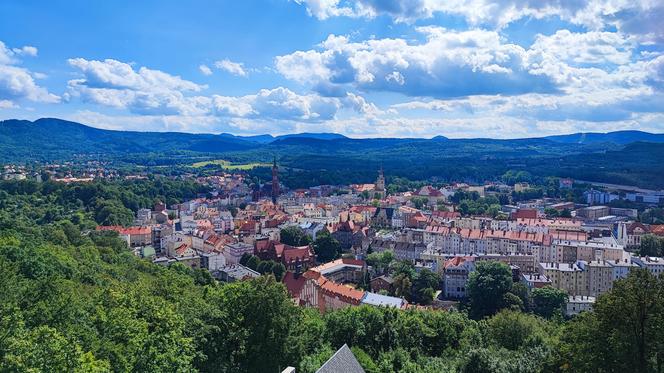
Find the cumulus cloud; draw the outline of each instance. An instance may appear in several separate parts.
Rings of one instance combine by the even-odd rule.
[[[70,66],[78,69],[83,78],[68,81],[68,97],[79,97],[85,101],[127,110],[141,114],[169,114],[200,115],[204,113],[210,100],[202,96],[189,96],[188,93],[202,91],[205,86],[163,72],[142,67],[136,71],[131,65],[112,59],[101,61],[76,58],[68,60]]]
[[[275,62],[277,70],[287,78],[302,83],[308,83],[315,87],[322,86],[349,85],[361,90],[393,91],[412,96],[452,97],[479,94],[515,94],[531,92],[555,92],[557,89],[546,74],[533,74],[529,71],[527,61],[528,55],[526,50],[518,45],[505,43],[497,32],[484,30],[452,31],[437,27],[422,27],[418,29],[427,39],[423,42],[412,42],[402,39],[375,39],[359,42],[350,42],[346,37],[331,35],[321,45],[321,50],[297,51],[291,54],[277,57]]]
[[[664,3],[660,1],[646,0],[592,0],[588,1],[576,0],[565,1],[555,0],[350,0],[346,1],[332,0],[295,0],[305,6],[310,15],[322,20],[338,16],[361,17],[375,17],[381,15],[389,16],[398,22],[413,22],[420,19],[430,18],[436,13],[440,13],[461,16],[472,26],[500,28],[523,18],[543,19],[549,17],[553,17],[594,30],[601,30],[611,26],[628,33],[637,34],[649,39],[664,41],[664,31],[660,24],[664,16]]]
[[[47,89],[39,86],[35,80],[45,77],[43,75],[29,70],[20,66],[20,61],[17,56],[36,56],[37,52],[36,48],[29,46],[10,49],[0,40],[0,100],[2,108],[16,107],[18,100],[24,99],[35,102],[53,103],[57,102],[61,99],[56,95],[49,93]]]
[[[223,70],[234,75],[245,77],[248,75],[248,71],[244,67],[243,63],[234,62],[228,59],[223,59],[215,62],[215,66],[219,69]]]
[[[363,97],[350,93],[343,97],[324,97],[317,94],[300,95],[284,87],[279,87],[274,89],[262,89],[256,94],[237,97],[233,97],[214,95],[213,100],[214,111],[217,115],[259,119],[286,120],[305,122],[319,122],[335,119],[338,112],[345,109],[364,114],[374,114],[380,112],[375,105],[366,101]]]
[[[32,46],[25,46],[21,48],[13,48],[12,50],[15,54],[20,55],[28,56],[32,57],[36,57],[38,53],[38,49],[36,47]]]
[[[199,71],[204,75],[209,76],[213,74],[212,70],[206,65],[200,65],[199,67]]]
[[[189,117],[212,116],[230,118],[247,118],[265,120],[283,120],[305,122],[319,122],[334,119],[339,111],[348,110],[362,113],[377,112],[377,108],[360,96],[349,93],[342,97],[325,97],[315,93],[299,94],[287,88],[261,89],[255,94],[240,96],[225,96],[216,94],[209,96],[199,94],[207,87],[166,73],[142,67],[137,70],[129,64],[115,60],[93,61],[78,58],[69,60],[70,65],[78,69],[83,76],[78,79],[69,80],[69,100],[78,97],[84,101],[120,109],[125,109],[133,113],[150,116],[184,116]]]

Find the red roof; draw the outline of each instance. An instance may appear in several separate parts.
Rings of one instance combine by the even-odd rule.
[[[104,231],[115,231],[122,235],[144,235],[151,234],[151,227],[147,226],[137,227],[129,227],[125,228],[120,226],[98,226],[95,230]]]
[[[650,233],[660,236],[664,236],[664,224],[659,224],[661,225],[650,225]]]
[[[515,219],[522,218],[533,219],[537,219],[538,215],[538,211],[535,209],[520,209],[513,213],[512,214],[512,218]]]
[[[469,239],[478,239],[487,238],[513,240],[520,241],[529,241],[549,245],[553,237],[551,234],[512,231],[492,230],[488,230],[453,228],[442,226],[434,226],[428,225],[425,230],[428,232],[444,235],[449,235],[456,234]]]
[[[313,254],[308,246],[301,247],[295,248],[291,248],[289,245],[289,248],[284,250],[282,255],[283,261],[287,263],[293,261],[299,260],[303,261],[307,261],[313,258]]]
[[[466,262],[467,261],[471,261],[475,260],[471,257],[466,257],[456,256],[456,257],[446,260],[444,264],[444,268],[446,269],[450,267],[457,267]]]
[[[288,291],[292,298],[299,298],[300,294],[305,283],[307,279],[303,275],[299,275],[296,279],[294,272],[287,271],[283,279],[283,282]]]
[[[433,217],[436,217],[444,219],[452,219],[460,217],[462,215],[458,212],[446,211],[433,211],[432,214]]]

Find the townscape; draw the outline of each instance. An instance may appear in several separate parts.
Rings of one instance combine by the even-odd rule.
[[[511,1],[507,0],[140,0],[4,0],[0,2],[0,373],[664,373],[664,0]]]

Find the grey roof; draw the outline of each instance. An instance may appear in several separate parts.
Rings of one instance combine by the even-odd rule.
[[[403,304],[403,300],[401,298],[383,295],[369,292],[365,292],[365,294],[360,303],[365,304],[376,306],[384,306],[388,307],[401,308]]]
[[[335,352],[316,372],[317,373],[365,373],[364,369],[361,366],[348,346],[345,343],[340,349]]]

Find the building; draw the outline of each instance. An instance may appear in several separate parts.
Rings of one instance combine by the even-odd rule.
[[[632,257],[632,261],[642,268],[646,269],[656,276],[658,276],[664,272],[664,258],[658,257]]]
[[[596,220],[600,218],[605,217],[610,215],[610,208],[607,206],[592,206],[584,208],[577,210],[576,217],[583,217],[592,220]]]
[[[542,288],[546,286],[551,286],[551,280],[547,276],[537,273],[532,273],[530,274],[521,274],[521,282],[524,283],[529,290],[532,290],[536,288]]]
[[[240,260],[244,254],[254,254],[254,249],[253,245],[241,242],[228,244],[223,247],[223,252],[226,259],[227,264],[239,264]]]
[[[114,231],[118,233],[120,237],[126,241],[130,247],[135,247],[142,246],[151,245],[153,241],[152,238],[152,230],[150,226],[145,226],[129,227],[125,228],[120,226],[98,226],[95,230],[102,231]]]
[[[587,272],[588,292],[590,297],[596,297],[608,291],[612,288],[614,278],[613,273],[614,271],[612,266],[605,261],[592,261],[587,263],[583,261],[579,261],[578,266],[583,270]]]
[[[374,198],[377,197],[381,199],[385,198],[386,194],[386,184],[382,166],[379,171],[377,179],[374,188],[374,195],[370,197]]]
[[[391,227],[392,225],[393,217],[395,210],[394,208],[386,207],[377,208],[371,220],[372,225],[379,227]]]
[[[363,373],[365,372],[348,346],[345,344],[331,356],[315,373]]]
[[[443,267],[444,296],[447,298],[456,299],[461,299],[467,297],[467,285],[470,273],[475,270],[474,257],[467,257],[457,256],[446,261]]]
[[[639,266],[628,258],[624,258],[622,261],[618,260],[612,261],[606,261],[612,267],[613,271],[613,281],[627,277],[630,271],[635,268],[639,268]]]
[[[406,305],[406,301],[404,299],[396,297],[379,294],[376,293],[366,292],[362,300],[361,299],[361,304],[369,305],[379,307],[384,307],[401,309]]]
[[[378,293],[376,292],[385,291],[391,293],[394,288],[393,283],[394,285],[394,279],[387,275],[383,275],[378,277],[373,278],[370,282],[372,291]]]
[[[393,250],[394,255],[397,260],[407,260],[413,262],[421,259],[421,254],[426,250],[426,246],[422,243],[400,242],[395,242]]]
[[[569,317],[577,315],[582,312],[591,311],[597,298],[588,296],[569,296],[566,303],[565,310],[565,315]]]
[[[540,274],[544,275],[551,280],[551,285],[552,287],[566,291],[569,295],[589,295],[589,288],[587,278],[587,273],[576,264],[564,263],[540,263]]]
[[[636,248],[640,246],[642,236],[650,233],[650,227],[639,222],[634,222],[628,223],[622,222],[618,224],[617,240],[623,245],[628,248]]]
[[[239,264],[228,264],[228,265],[221,267],[218,271],[212,272],[212,275],[219,280],[225,282],[232,282],[245,280],[260,277],[260,273]]]

